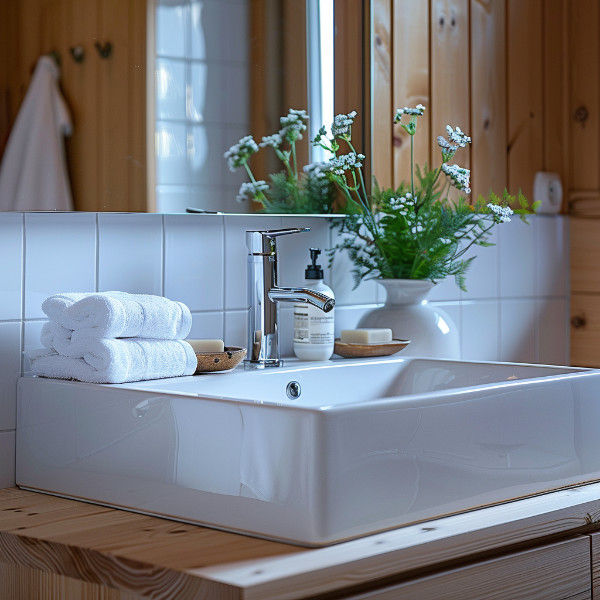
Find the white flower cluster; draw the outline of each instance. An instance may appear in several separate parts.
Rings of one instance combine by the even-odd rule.
[[[240,203],[245,201],[250,200],[256,197],[261,193],[263,193],[269,189],[269,185],[263,180],[259,180],[255,182],[246,182],[242,183],[239,189],[238,193],[236,197],[236,201]]]
[[[406,107],[400,108],[396,110],[394,118],[394,122],[399,122],[403,115],[416,116],[422,116],[424,113],[426,107],[421,104],[417,104],[416,107]]]
[[[316,179],[322,179],[326,178],[326,172],[328,163],[324,162],[316,162],[305,165],[303,168],[303,170],[307,175]]]
[[[458,146],[462,148],[466,147],[467,145],[471,143],[471,138],[462,131],[458,125],[454,130],[450,125],[446,125],[446,129],[449,140]]]
[[[283,137],[280,131],[276,133],[268,136],[263,137],[261,142],[259,144],[260,147],[268,147],[279,148],[283,142]]]
[[[238,168],[246,164],[251,155],[259,151],[258,146],[252,137],[253,136],[248,135],[239,140],[238,142],[229,148],[229,150],[224,153],[224,156],[227,161],[230,171],[234,171]]]
[[[448,245],[452,243],[452,240],[448,238],[441,238],[440,237],[439,242],[444,245]]]
[[[438,136],[437,139],[438,146],[441,148],[444,153],[453,156],[458,149],[457,145],[452,144],[442,136]]]
[[[509,207],[504,207],[497,204],[489,203],[488,202],[487,206],[494,215],[495,220],[500,223],[506,223],[511,221],[511,218],[510,218],[514,211]]]
[[[415,201],[412,196],[411,192],[407,192],[405,196],[397,198],[393,197],[388,202],[391,208],[397,210],[402,216],[407,216],[409,211],[411,207],[415,205]]]
[[[416,225],[411,228],[411,232],[414,234],[420,233],[424,231],[424,228],[422,224],[418,223]]]
[[[446,176],[450,178],[454,186],[459,190],[463,191],[467,194],[471,193],[470,184],[470,170],[463,168],[458,165],[450,165],[444,162],[441,167]]]
[[[351,127],[357,115],[357,111],[352,111],[347,114],[339,114],[334,117],[333,123],[331,127],[331,132],[334,137],[340,137],[349,135],[351,131]]]
[[[305,110],[299,110],[290,108],[287,115],[280,118],[280,122],[281,128],[279,132],[281,136],[286,138],[290,141],[294,141],[302,138],[301,132],[306,130],[309,117]]]
[[[365,155],[352,152],[347,154],[334,157],[324,164],[322,168],[337,175],[343,175],[345,171],[362,167],[362,162],[365,158]]]

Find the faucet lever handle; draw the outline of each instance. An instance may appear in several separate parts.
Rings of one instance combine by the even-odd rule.
[[[311,228],[303,227],[301,228],[291,228],[271,230],[247,230],[246,235],[247,247],[251,254],[272,254],[276,251],[275,242],[277,237],[310,231]]]

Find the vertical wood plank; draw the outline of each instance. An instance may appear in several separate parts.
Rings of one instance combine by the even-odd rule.
[[[73,134],[67,141],[67,155],[70,167],[70,174],[74,204],[77,210],[96,211],[99,207],[99,192],[101,181],[99,169],[99,142],[100,136],[98,118],[98,62],[91,52],[95,52],[92,46],[97,32],[97,11],[87,5],[76,0],[71,0],[71,5],[73,28],[73,38],[84,46],[87,54],[83,63],[73,64],[69,87],[69,104],[74,127]]]
[[[543,0],[543,64],[544,83],[543,87],[544,119],[543,128],[544,150],[544,170],[561,174],[564,191],[569,190],[568,175],[568,169],[566,168],[567,152],[564,124],[568,122],[568,87],[565,83],[568,59],[566,48],[565,22],[567,18],[567,8],[564,0]]]
[[[372,88],[373,92],[372,105],[372,163],[373,173],[381,187],[389,187],[393,184],[392,169],[392,117],[393,113],[392,100],[392,4],[391,0],[373,0],[372,8],[373,12],[373,28],[371,45],[373,77]]]
[[[147,119],[146,115],[147,101],[146,70],[147,66],[146,51],[147,21],[148,21],[147,8],[148,0],[130,0],[129,24],[129,33],[130,43],[128,67],[128,97],[127,112],[129,117],[128,138],[129,151],[126,159],[128,168],[128,205],[130,211],[149,211],[149,206],[147,190],[146,133]]]
[[[469,0],[433,0],[431,7],[431,157],[432,166],[438,166],[441,161],[440,150],[436,140],[438,135],[444,135],[447,123],[454,127],[459,126],[464,131],[471,132],[470,113],[469,39]],[[456,158],[457,163],[468,168],[470,164],[470,147],[458,151]]]
[[[415,163],[422,165],[430,162],[431,135],[430,120],[431,111],[430,100],[430,87],[429,58],[430,54],[429,37],[429,2],[422,0],[393,0],[393,110],[406,105],[411,106],[421,103],[427,107],[426,115],[419,120],[419,129],[415,138]],[[393,138],[393,178],[394,186],[398,186],[401,182],[410,180],[410,139],[399,126],[395,126]]]
[[[543,16],[541,0],[508,0],[507,9],[507,97],[508,141],[508,186],[513,193],[520,189],[528,198],[532,198],[534,174],[543,169],[544,158],[543,151],[543,87],[542,30]]]
[[[570,100],[569,104],[570,132],[569,148],[571,148],[569,176],[571,190],[597,190],[600,185],[600,170],[598,166],[600,162],[599,133],[600,82],[598,75],[598,66],[600,59],[598,38],[599,16],[599,3],[595,0],[577,0],[576,7],[570,3],[569,18],[569,38]]]
[[[487,194],[489,190],[502,191],[507,185],[507,150],[506,115],[506,21],[505,17],[506,7],[505,0],[471,0],[471,124],[473,141],[471,153],[473,198],[477,198],[479,194]]]

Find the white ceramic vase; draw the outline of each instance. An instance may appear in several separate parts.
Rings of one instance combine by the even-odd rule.
[[[427,302],[426,297],[435,284],[425,280],[389,279],[379,279],[376,281],[386,289],[387,297],[385,305],[364,315],[359,323],[358,328],[391,328],[395,339],[410,339],[412,343],[401,353],[405,355],[428,357],[460,359],[460,342],[457,327],[447,313]]]

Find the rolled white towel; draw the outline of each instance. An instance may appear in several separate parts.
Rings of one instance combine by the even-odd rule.
[[[182,340],[152,340],[136,338],[120,339],[108,339],[88,338],[87,350],[81,358],[64,356],[51,349],[45,348],[30,353],[31,370],[36,375],[55,378],[70,379],[93,383],[119,383],[191,375],[195,372],[197,365],[197,358],[190,344]]]
[[[79,293],[64,293],[51,296],[43,302],[42,309],[50,319],[67,329],[79,331],[84,334],[98,338],[123,338],[134,337],[156,339],[184,339],[190,332],[192,321],[191,313],[185,304],[162,297],[151,295],[133,294],[113,291],[87,294]]]

